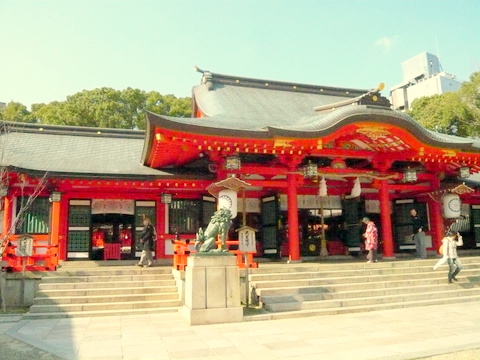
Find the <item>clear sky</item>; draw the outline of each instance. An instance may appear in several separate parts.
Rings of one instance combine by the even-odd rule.
[[[480,0],[475,0],[0,0],[0,102],[17,101],[29,107],[33,103],[62,101],[79,91],[105,87],[121,90],[129,87],[182,97],[191,95],[191,87],[200,83],[201,75],[194,71],[194,66],[216,73],[270,80],[275,80],[317,85],[370,89],[383,82],[387,85],[382,94],[388,95],[389,89],[403,81],[401,62],[425,51],[439,56],[443,70],[465,82],[473,72],[480,71]]]

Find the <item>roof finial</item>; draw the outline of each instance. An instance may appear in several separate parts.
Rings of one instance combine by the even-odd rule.
[[[195,65],[194,67],[194,71],[199,72],[203,74],[205,71],[199,68],[199,67]]]

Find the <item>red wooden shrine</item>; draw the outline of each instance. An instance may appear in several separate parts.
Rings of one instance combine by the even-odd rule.
[[[405,234],[397,229],[396,207],[405,204],[424,207],[429,225],[430,249],[437,249],[449,220],[443,214],[442,196],[469,180],[459,176],[462,169],[473,175],[480,170],[480,149],[474,140],[440,134],[427,130],[406,114],[391,109],[388,100],[381,96],[380,89],[364,90],[307,85],[227,76],[199,70],[202,74],[202,83],[193,88],[193,118],[177,118],[147,113],[147,131],[84,128],[10,123],[1,136],[13,140],[11,163],[7,164],[8,176],[2,203],[3,216],[2,235],[6,249],[3,255],[10,270],[21,271],[24,261],[14,253],[20,233],[12,228],[21,198],[30,194],[42,184],[41,197],[49,197],[47,233],[29,233],[34,239],[34,254],[26,258],[26,270],[55,270],[59,260],[102,259],[136,258],[135,236],[140,229],[136,219],[145,212],[154,218],[158,236],[156,258],[174,258],[174,265],[181,271],[186,266],[185,257],[191,252],[196,230],[171,214],[183,214],[190,221],[189,212],[198,201],[202,209],[199,213],[205,226],[208,205],[218,201],[206,189],[213,183],[235,176],[249,184],[239,195],[237,227],[248,220],[255,224],[246,224],[261,229],[258,256],[270,255],[264,245],[281,237],[286,241],[272,245],[278,256],[287,256],[290,262],[301,261],[303,248],[321,250],[315,255],[346,254],[353,248],[338,238],[327,239],[324,231],[331,232],[332,224],[308,223],[305,218],[324,217],[325,211],[332,215],[354,205],[358,211],[356,219],[345,220],[347,226],[360,226],[359,221],[365,214],[375,214],[381,232],[383,257],[394,257]],[[472,212],[480,203],[476,183],[471,182],[455,192]],[[318,242],[305,243],[305,226],[317,233]],[[176,236],[175,226],[182,226],[190,232]],[[473,234],[473,246],[479,243]]]

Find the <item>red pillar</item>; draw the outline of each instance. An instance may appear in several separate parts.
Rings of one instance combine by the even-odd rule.
[[[53,245],[57,245],[59,244],[60,222],[60,201],[54,201],[56,202],[52,202],[51,213],[51,218],[50,239],[50,244]]]
[[[12,199],[9,197],[4,197],[4,201],[3,210],[4,214],[3,215],[3,219],[2,238],[4,238],[8,234],[12,225]]]
[[[289,260],[291,262],[296,262],[301,261],[300,256],[300,252],[298,224],[298,208],[297,191],[297,187],[296,174],[291,173],[287,175],[287,180],[288,186],[287,190],[288,218],[288,222]]]
[[[391,217],[391,206],[389,194],[388,189],[388,184],[386,180],[382,180],[380,183],[379,194],[380,206],[380,210],[382,230],[383,252],[383,257],[395,257],[394,254],[393,237]]]
[[[68,218],[69,202],[69,198],[63,193],[60,203],[58,226],[59,226],[58,233],[58,254],[59,260],[67,260],[67,249],[68,227]]]
[[[437,252],[443,239],[444,230],[445,232],[442,213],[442,207],[440,203],[430,198],[427,202],[429,208],[429,212],[431,220],[430,228],[431,232],[432,242],[432,246]]]
[[[157,259],[166,257],[165,252],[166,252],[165,247],[165,238],[167,221],[166,216],[166,212],[169,204],[164,204],[157,201],[156,213],[156,217],[157,221],[154,225],[156,227],[157,237],[155,253]]]
[[[58,249],[60,238],[60,230],[61,214],[61,210],[60,201],[52,202],[51,213],[50,237],[50,245],[57,247],[57,251],[51,253],[58,254]],[[58,265],[58,256],[53,256],[50,260],[54,266]]]

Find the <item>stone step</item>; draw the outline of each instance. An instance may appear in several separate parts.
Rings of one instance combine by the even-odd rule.
[[[445,279],[447,275],[445,272],[431,270],[430,272],[420,273],[414,271],[410,273],[393,274],[383,275],[372,275],[328,277],[299,278],[286,280],[264,281],[256,281],[250,280],[251,288],[258,289],[280,287],[302,287],[319,286],[333,284],[367,284],[373,282],[407,281],[418,279],[429,280],[433,281],[436,279]],[[462,272],[463,276],[478,274],[480,273],[479,269],[464,269]]]
[[[59,271],[48,274],[42,278],[29,312],[23,318],[48,318],[139,314],[177,311],[182,306],[176,281],[173,276],[171,267],[161,267],[157,266],[145,268],[136,266],[120,266],[120,262],[115,266],[108,265],[104,262],[99,267],[96,262],[89,262],[87,267],[77,265],[73,266],[69,265],[62,266]]]
[[[375,263],[365,268],[360,268],[348,270],[339,269],[332,271],[304,271],[296,273],[275,273],[253,274],[248,278],[255,282],[281,280],[289,280],[313,278],[324,277],[322,278],[337,277],[363,276],[378,275],[389,275],[418,273],[427,273],[432,272],[433,265],[411,268],[413,267],[397,268],[377,268]],[[480,262],[478,263],[471,263],[467,265],[464,264],[464,268],[473,269],[480,269]],[[445,266],[445,270],[449,268]]]
[[[64,261],[60,260],[59,263],[59,270],[72,269],[86,269],[109,268],[118,268],[133,267],[139,260],[72,260]],[[173,261],[172,257],[167,259],[155,259],[153,262],[154,267],[172,267]]]
[[[251,315],[244,316],[243,321],[261,321],[294,318],[316,316],[334,315],[352,313],[378,311],[383,310],[414,307],[434,305],[441,305],[455,303],[480,301],[480,295],[470,295],[468,296],[443,298],[437,299],[432,299],[392,303],[383,303],[371,305],[364,305],[344,307],[337,307],[323,308],[304,310],[300,310],[284,312],[271,312],[265,311]],[[472,311],[477,311],[477,309],[472,309]]]
[[[460,281],[453,284],[447,284],[448,265],[444,265],[436,270],[432,270],[439,258],[421,260],[383,261],[373,264],[363,262],[340,262],[332,264],[319,263],[311,264],[290,264],[286,265],[270,264],[261,268],[251,270],[249,280],[251,288],[252,304],[258,303],[263,310],[261,314],[253,316],[258,319],[270,319],[364,311],[372,311],[389,308],[430,305],[462,301],[470,301],[480,299],[480,256],[461,257],[464,268],[458,277]],[[252,316],[247,316],[245,320],[253,320]]]
[[[436,256],[435,258],[423,259],[393,260],[380,260],[374,264],[368,264],[364,261],[354,260],[349,261],[327,262],[323,262],[320,260],[317,262],[309,262],[288,264],[282,263],[261,263],[258,268],[250,269],[249,271],[251,276],[263,274],[282,273],[316,272],[319,271],[331,271],[333,272],[349,270],[370,269],[374,268],[378,269],[393,268],[419,268],[423,267],[431,269],[436,262],[441,258]],[[480,264],[480,257],[478,256],[463,257],[460,255],[463,265],[473,263]]]
[[[442,284],[433,284],[416,286],[396,287],[384,287],[363,289],[341,290],[329,288],[316,288],[319,290],[300,293],[285,292],[284,294],[278,293],[267,295],[262,295],[260,299],[264,304],[268,304],[286,302],[301,302],[339,299],[343,299],[371,297],[386,296],[402,294],[416,294],[425,292],[444,291],[450,291],[452,286],[453,285],[444,283]],[[472,288],[479,285],[475,285],[471,283],[463,283],[460,285],[464,288]]]
[[[141,308],[118,310],[119,309],[114,310],[110,309],[93,311],[52,312],[41,313],[41,312],[34,313],[30,312],[23,315],[22,318],[27,320],[32,319],[47,319],[66,318],[89,317],[112,316],[139,315],[150,314],[167,313],[178,312],[180,308],[176,306],[174,307],[163,307],[145,308]]]
[[[175,286],[176,284],[173,278],[170,280],[151,280],[139,281],[131,282],[133,281],[117,282],[112,281],[104,282],[85,282],[63,283],[45,283],[41,282],[39,285],[39,289],[43,290],[48,289],[62,289],[66,290],[77,289],[101,289],[110,288],[127,287],[131,287],[132,285],[144,287],[150,287],[155,286],[159,287],[166,286]]]
[[[45,297],[35,297],[33,305],[45,305],[68,304],[76,304],[99,303],[122,302],[156,301],[165,300],[178,300],[179,296],[177,292],[169,293],[155,292],[157,293],[150,293],[132,294],[128,293],[105,296],[103,295],[92,295],[90,294],[82,296],[67,296]]]
[[[140,301],[128,301],[93,303],[60,304],[44,305],[31,305],[29,313],[41,313],[64,312],[71,313],[85,311],[94,311],[117,310],[145,309],[154,308],[177,307],[181,306],[181,301],[178,299],[160,300],[150,301],[146,300]]]
[[[307,301],[299,301],[295,302],[288,299],[284,302],[278,302],[264,303],[264,308],[269,311],[275,312],[301,310],[335,307],[348,307],[364,305],[373,305],[387,303],[411,302],[411,301],[443,299],[452,297],[473,296],[478,296],[480,299],[480,287],[463,288],[459,289],[452,285],[452,289],[448,291],[443,290],[435,291],[408,293],[386,294],[374,296],[359,297],[345,297],[341,296],[330,299]]]
[[[445,284],[447,279],[447,273],[437,272],[439,275],[431,274],[429,276],[415,277],[411,277],[406,279],[398,278],[387,281],[380,277],[364,277],[355,281],[345,281],[345,278],[315,279],[314,284],[302,286],[301,281],[290,282],[274,281],[270,282],[252,283],[251,285],[254,291],[257,296],[263,296],[289,294],[298,294],[325,291],[336,292],[334,291],[362,290],[366,288],[373,289],[382,288],[409,287],[414,287]],[[463,269],[461,277],[468,277],[473,278],[479,274],[478,271],[470,269]],[[309,284],[313,282],[308,281]]]
[[[130,284],[130,286],[109,288],[69,289],[39,289],[36,294],[37,297],[51,297],[68,296],[77,297],[90,295],[91,296],[106,296],[128,294],[145,294],[162,292],[163,293],[173,293],[179,290],[176,285],[168,286],[136,286],[136,284]]]
[[[139,274],[121,275],[111,274],[98,276],[96,275],[79,275],[67,276],[45,277],[42,279],[42,283],[62,283],[69,282],[67,283],[80,282],[121,282],[134,281],[157,280],[168,280],[172,278],[171,272],[170,274]]]

